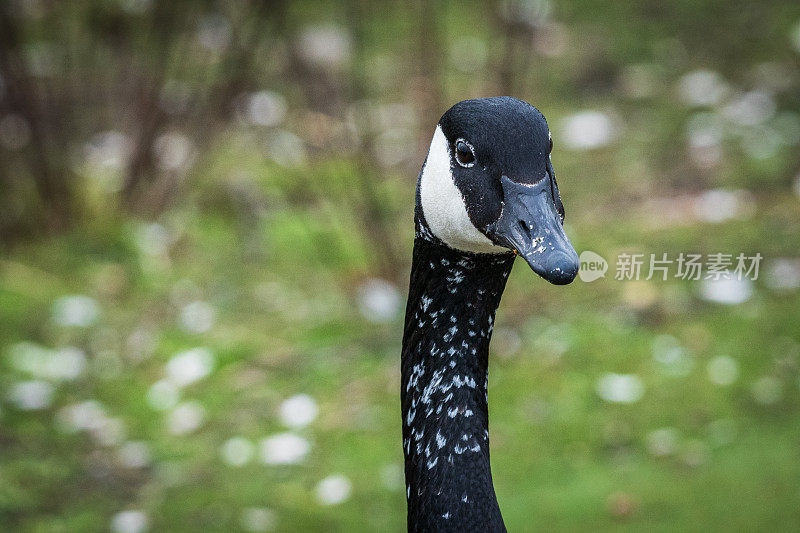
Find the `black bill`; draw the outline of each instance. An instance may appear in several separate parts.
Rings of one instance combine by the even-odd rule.
[[[504,197],[504,206],[500,218],[488,228],[487,235],[498,244],[514,250],[525,259],[534,271],[546,280],[554,284],[563,285],[573,281],[579,269],[579,257],[563,229],[563,208],[558,190],[552,172],[552,167],[548,166],[547,176],[534,184],[517,183],[502,175],[501,181]]]

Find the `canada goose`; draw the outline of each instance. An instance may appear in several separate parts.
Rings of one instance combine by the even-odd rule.
[[[545,117],[532,105],[509,96],[462,101],[448,110],[439,121],[417,182],[413,259],[402,346],[402,414],[409,531],[505,531],[492,482],[489,459],[487,376],[488,350],[496,310],[516,255],[522,256],[536,273],[555,285],[571,283],[579,267],[578,257],[563,229],[564,211],[550,158],[552,141]]]

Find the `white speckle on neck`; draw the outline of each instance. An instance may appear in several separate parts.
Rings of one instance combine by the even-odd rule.
[[[503,253],[509,251],[494,244],[474,226],[468,215],[464,199],[452,177],[450,148],[441,127],[437,126],[430,146],[428,155],[421,175],[420,194],[423,214],[433,234],[453,248],[466,251],[488,253]]]
[[[428,307],[432,301],[433,300],[429,297],[423,295],[421,299],[422,309],[423,311],[427,311]]]

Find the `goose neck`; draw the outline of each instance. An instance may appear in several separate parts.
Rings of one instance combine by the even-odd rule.
[[[494,316],[514,260],[514,254],[474,254],[458,251],[419,236],[415,240],[410,287],[403,340],[401,388],[403,419],[403,446],[405,458],[409,530],[471,530],[504,531],[492,483],[489,456],[487,378],[488,348],[494,322]]]

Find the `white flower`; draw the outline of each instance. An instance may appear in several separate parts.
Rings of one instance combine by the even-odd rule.
[[[74,432],[93,429],[99,427],[105,419],[105,411],[102,405],[96,401],[92,400],[88,400],[80,403],[68,405],[60,410],[58,414],[58,420],[62,429],[67,432]]]
[[[561,124],[562,132],[562,141],[567,148],[575,150],[588,150],[603,147],[613,141],[617,134],[614,123],[608,115],[599,111],[588,110],[577,113],[563,119]]]
[[[147,443],[140,441],[130,441],[123,444],[118,451],[118,458],[123,465],[128,468],[142,468],[147,466],[150,462],[150,451]]]
[[[198,429],[203,423],[205,416],[205,410],[199,402],[194,401],[184,402],[176,406],[167,416],[166,422],[169,433],[176,435],[184,435],[192,432]]]
[[[9,353],[12,366],[17,370],[29,373],[38,378],[43,378],[55,381],[68,380],[74,380],[82,374],[86,367],[86,357],[83,351],[74,347],[65,347],[55,351],[26,341],[15,344],[10,348]]]
[[[194,143],[186,136],[180,133],[174,132],[170,132],[160,135],[154,142],[153,148],[156,155],[159,168],[165,171],[175,171],[183,169],[190,165],[194,157],[195,153]]]
[[[147,396],[147,402],[150,407],[155,410],[162,411],[170,409],[176,405],[179,399],[180,393],[177,387],[167,380],[162,380],[153,384],[148,391]]]
[[[213,369],[214,363],[214,358],[212,352],[207,348],[201,347],[176,353],[168,362],[166,366],[166,371],[167,379],[174,385],[180,388],[186,386],[202,379],[209,375]]]
[[[404,487],[404,475],[403,468],[398,463],[391,463],[383,466],[380,471],[381,480],[385,488],[389,490],[402,490]]]
[[[739,278],[729,273],[722,276],[718,279],[704,279],[700,286],[700,296],[707,301],[731,305],[740,304],[750,299],[753,291],[751,280],[745,277]]]
[[[293,433],[288,432],[274,435],[261,441],[260,445],[261,459],[264,463],[277,465],[284,464],[296,464],[302,462],[310,451],[310,443],[305,439]]]
[[[264,508],[247,508],[242,513],[240,521],[243,529],[249,532],[258,532],[271,531],[275,529],[277,521],[277,517],[272,510]]]
[[[122,9],[132,14],[140,14],[144,13],[149,10],[151,6],[152,0],[121,0],[120,3]]]
[[[714,113],[704,112],[693,115],[688,122],[686,132],[689,154],[695,164],[702,168],[711,168],[721,161],[723,152],[722,143],[724,132],[722,120]]]
[[[62,297],[56,300],[53,305],[52,311],[53,321],[62,326],[69,326],[86,327],[95,323],[98,319],[100,315],[100,308],[96,301],[92,298],[84,295],[72,295]]]
[[[739,366],[736,360],[729,356],[722,355],[713,358],[708,362],[707,371],[709,379],[712,383],[722,386],[731,385],[737,380],[739,373]]]
[[[763,123],[774,115],[776,110],[777,106],[773,98],[769,93],[762,91],[750,91],[737,98],[725,106],[723,110],[723,114],[727,119],[736,124],[743,126],[754,126]]]
[[[511,357],[519,351],[522,345],[522,341],[517,331],[509,328],[495,328],[493,335],[492,350],[501,357]],[[550,339],[552,342],[545,341],[545,335],[540,336],[537,340],[537,344],[546,344],[545,349],[550,349],[556,355],[560,356],[569,346],[568,339],[565,343],[559,336],[560,331],[558,326],[553,326],[548,332],[554,334],[554,338]]]
[[[279,415],[282,423],[288,427],[295,429],[303,428],[315,420],[318,414],[318,408],[316,403],[311,396],[304,394],[299,394],[284,401],[281,405],[279,411]]]
[[[319,503],[323,505],[336,505],[342,503],[348,499],[352,489],[352,485],[349,479],[341,475],[333,475],[321,480],[316,487],[316,497]]]
[[[305,28],[301,33],[298,44],[299,54],[309,63],[322,67],[339,68],[347,64],[350,59],[352,45],[350,36],[344,27],[331,25],[315,26]]]
[[[150,357],[153,353],[157,345],[157,340],[152,330],[141,328],[135,330],[128,336],[126,341],[127,351],[129,358],[136,362],[142,361]]]
[[[719,103],[729,93],[729,86],[718,72],[707,70],[697,70],[686,74],[679,80],[678,91],[680,97],[686,104],[694,106],[710,106]]]
[[[137,229],[135,237],[137,245],[142,253],[153,257],[165,256],[169,247],[173,242],[173,238],[168,231],[163,225],[156,223],[140,225]]]
[[[206,302],[199,301],[195,301],[184,306],[181,311],[180,323],[183,330],[189,333],[201,333],[209,331],[214,325],[216,314],[215,308]]]
[[[9,400],[17,405],[20,410],[38,410],[47,408],[51,405],[54,389],[52,385],[44,381],[32,380],[12,384],[9,393]]]
[[[225,17],[217,13],[214,13],[203,17],[200,21],[197,33],[197,41],[203,47],[211,51],[220,53],[225,51],[229,46],[232,36],[232,29],[229,20]]]
[[[224,462],[231,466],[242,466],[248,463],[252,458],[254,451],[254,446],[252,442],[242,437],[233,437],[224,442],[220,449],[220,454]]]
[[[773,290],[781,292],[790,292],[800,288],[800,259],[778,258],[773,260],[767,265],[766,278],[767,285]]]
[[[366,319],[376,323],[383,323],[390,322],[395,319],[398,314],[400,307],[401,298],[399,293],[395,286],[388,282],[377,278],[374,278],[367,281],[358,288],[358,295],[359,309],[362,315]]]
[[[771,376],[766,376],[761,378],[752,384],[751,390],[754,400],[758,403],[764,405],[769,405],[774,404],[781,400],[783,395],[782,384],[780,380]]]
[[[543,358],[543,360],[551,363],[557,361],[570,348],[574,337],[570,323],[544,325],[543,323],[535,342],[535,347]]]
[[[375,137],[374,142],[374,149],[377,160],[383,167],[390,167],[399,164],[408,159],[410,155],[403,148],[409,145],[414,137],[413,132],[409,129],[401,127],[393,127],[382,132]]]
[[[130,137],[119,131],[111,130],[94,135],[84,147],[84,152],[86,164],[98,170],[120,170],[124,168],[127,163],[133,148],[133,143]]]
[[[296,167],[301,166],[306,163],[308,156],[304,141],[296,135],[288,131],[282,129],[276,131],[269,137],[267,150],[269,157],[281,166],[288,167]]]
[[[285,118],[287,111],[287,106],[285,98],[281,95],[270,91],[261,91],[250,94],[247,98],[246,113],[248,121],[255,125],[264,126],[274,126],[280,124]]]
[[[22,341],[11,346],[8,352],[11,365],[16,371],[25,372],[37,377],[43,377],[49,360],[53,351],[30,341]]]
[[[90,430],[92,437],[102,446],[115,446],[120,444],[126,439],[127,430],[123,421],[117,418],[108,418],[102,417]]]
[[[640,399],[644,393],[644,386],[640,378],[633,374],[627,374],[605,373],[598,381],[596,387],[597,393],[603,400],[614,403],[634,403]]]
[[[84,371],[86,367],[86,354],[81,350],[72,346],[62,348],[54,352],[48,361],[46,377],[55,380],[73,380],[79,377]]]
[[[704,192],[696,198],[694,206],[695,215],[702,221],[717,223],[735,218],[744,219],[749,218],[755,208],[755,202],[750,192],[743,190],[712,189]]]
[[[684,347],[680,345],[676,338],[670,335],[659,335],[654,340],[652,344],[652,354],[654,359],[662,364],[662,369],[666,374],[676,376],[685,376],[690,372],[693,366],[693,361]]]
[[[658,457],[670,455],[676,451],[679,435],[677,429],[670,427],[666,427],[651,431],[647,436],[647,445],[649,452],[653,455]]]
[[[148,530],[149,524],[148,516],[142,511],[136,510],[130,510],[117,513],[112,519],[111,529],[113,533],[143,533]]]

